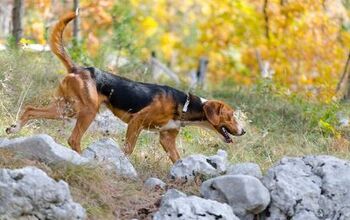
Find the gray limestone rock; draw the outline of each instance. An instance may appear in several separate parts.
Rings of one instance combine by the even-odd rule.
[[[203,183],[200,191],[204,198],[215,200],[220,202],[229,204],[233,210],[236,215],[242,219],[253,219],[253,215],[260,213],[266,209],[270,202],[270,196],[269,192],[266,188],[260,181],[260,180],[252,176],[244,175],[225,175],[210,179],[204,182]]]
[[[25,168],[13,170],[5,169],[0,169],[0,219],[34,219],[73,220],[86,219],[85,211],[80,204],[73,202],[69,189],[68,184],[62,180],[57,182],[46,175],[46,173],[39,169],[34,167],[25,167]]]
[[[305,218],[310,219],[350,219],[350,165],[349,161],[343,160],[330,156],[308,156],[301,158],[293,158],[287,157],[282,159],[274,166],[268,170],[267,175],[263,178],[263,182],[269,190],[271,194],[271,204],[268,211],[269,215],[266,219],[301,219]]]
[[[48,164],[52,164],[69,163],[75,165],[80,165],[88,163],[90,161],[86,158],[81,156],[76,152],[68,148],[56,143],[53,138],[45,134],[42,134],[29,137],[23,137],[12,139],[7,139],[0,143],[0,148],[5,149],[12,151],[16,154],[23,157],[36,160],[43,161]]]
[[[135,169],[129,160],[122,151],[119,147],[117,143],[110,138],[97,141],[92,144],[87,148],[83,150],[82,155],[83,156],[92,160],[93,160],[111,170],[115,170],[117,174],[133,178],[137,178],[137,173]]]

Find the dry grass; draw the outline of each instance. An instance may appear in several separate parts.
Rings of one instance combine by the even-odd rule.
[[[65,166],[49,167],[45,164],[39,162],[21,158],[10,152],[5,150],[0,150],[0,167],[14,169],[21,168],[27,166],[35,166],[43,170],[51,177],[57,180],[64,180],[69,184],[72,195],[75,201],[83,205],[87,212],[90,219],[130,219],[134,218],[141,219],[150,219],[152,213],[156,211],[159,200],[162,192],[147,192],[142,190],[142,180],[130,180],[121,178],[112,173],[105,170],[100,167],[78,166]]]
[[[218,98],[242,109],[251,121],[246,128],[247,133],[244,137],[234,138],[235,144],[231,145],[224,144],[211,132],[197,128],[186,128],[181,131],[177,143],[182,156],[198,153],[209,155],[216,154],[218,149],[227,150],[231,163],[242,162],[256,162],[265,170],[284,156],[301,156],[311,154],[327,154],[336,156],[341,158],[350,159],[349,149],[350,127],[338,127],[338,123],[334,117],[339,110],[350,115],[349,105],[340,103],[327,104],[306,102],[298,98],[276,93],[270,85],[262,83],[255,88],[249,89],[230,85],[212,89],[212,91],[196,91],[199,95],[209,98]],[[142,190],[143,181],[149,177],[157,177],[167,182],[171,186],[190,194],[198,194],[198,186],[194,184],[180,185],[169,182],[167,176],[171,164],[158,142],[158,135],[144,131],[138,141],[136,149],[130,159],[140,175],[140,180],[134,181],[120,178],[98,167],[49,167],[44,164],[37,162],[15,157],[8,152],[0,152],[0,167],[18,168],[29,165],[36,166],[42,169],[55,179],[63,179],[69,183],[73,197],[87,209],[90,219],[128,219],[132,218],[147,219],[156,209],[156,205],[162,192],[149,193]],[[0,136],[5,136],[4,129],[10,124],[14,122],[18,114],[19,107],[28,103],[39,105],[47,104],[61,75],[58,73],[63,69],[51,55],[45,54],[38,56],[34,54],[0,54]],[[72,128],[70,123],[37,120],[30,123],[18,134],[12,136],[24,136],[41,133],[46,133],[52,136],[57,142],[65,145]],[[85,134],[82,145],[85,147],[103,136],[95,132]],[[337,131],[336,135],[319,126],[319,119],[327,121]],[[124,133],[111,135],[120,145],[123,141]]]

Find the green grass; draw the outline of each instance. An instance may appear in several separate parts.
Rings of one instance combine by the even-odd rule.
[[[249,122],[246,128],[247,134],[241,137],[234,138],[234,144],[229,145],[222,142],[213,132],[194,127],[187,127],[181,130],[177,143],[178,148],[182,156],[194,154],[203,154],[210,155],[215,154],[218,149],[227,150],[231,163],[244,162],[256,162],[265,170],[284,156],[300,156],[312,154],[323,154],[334,155],[341,158],[350,159],[349,148],[350,127],[339,127],[336,117],[337,112],[343,112],[349,115],[350,111],[349,105],[336,102],[326,104],[315,101],[311,102],[294,95],[285,94],[278,89],[270,82],[263,81],[251,88],[246,88],[235,85],[225,85],[217,86],[205,91],[201,90],[195,92],[201,96],[223,100],[246,113]],[[155,133],[143,132],[138,141],[135,151],[131,157],[133,163],[141,177],[139,181],[132,181],[119,178],[99,168],[83,167],[48,168],[45,164],[25,160],[18,158],[14,159],[6,153],[0,152],[0,167],[19,167],[27,165],[35,165],[47,171],[49,175],[56,179],[63,179],[70,184],[74,199],[82,204],[87,210],[91,219],[111,219],[114,212],[130,217],[141,217],[137,210],[146,209],[151,212],[155,210],[154,204],[160,198],[160,193],[150,194],[142,191],[142,181],[149,177],[157,177],[167,181],[168,172],[171,164],[165,153],[158,142],[158,137]],[[18,118],[21,108],[28,103],[35,105],[47,105],[52,96],[60,78],[64,76],[64,70],[57,59],[46,53],[36,54],[21,52],[1,52],[0,60],[0,137],[6,136],[4,130]],[[50,134],[57,142],[67,146],[66,142],[72,129],[71,123],[55,121],[34,120],[23,128],[21,132],[9,137],[24,136],[42,133]],[[134,73],[132,67],[118,72],[134,79],[145,81],[151,81],[149,76],[140,71],[138,66]],[[86,133],[82,141],[83,148],[102,137],[100,133]],[[198,194],[198,185],[187,185],[175,187],[188,193]],[[122,145],[125,132],[111,136]],[[187,85],[181,85],[182,89]]]

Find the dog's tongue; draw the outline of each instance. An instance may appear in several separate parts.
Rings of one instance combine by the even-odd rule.
[[[225,139],[226,143],[232,143],[233,142],[229,135],[229,134],[225,128],[223,127],[222,126],[223,135]]]

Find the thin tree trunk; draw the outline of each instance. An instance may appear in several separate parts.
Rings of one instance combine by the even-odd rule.
[[[343,99],[346,100],[350,100],[350,72],[348,69],[347,74],[346,85],[347,83],[346,87],[346,91]]]
[[[265,35],[268,40],[270,39],[269,21],[269,19],[267,11],[269,2],[268,0],[264,0],[263,11],[265,22]]]
[[[16,45],[17,46],[19,42],[22,37],[23,31],[23,25],[22,23],[24,11],[24,0],[14,0],[14,4],[12,12],[12,21],[13,25],[12,34],[15,39]]]
[[[339,94],[340,99],[350,99],[350,51],[348,54],[348,57],[344,68],[343,73],[337,85],[336,89],[336,93]]]
[[[79,24],[80,24],[79,20],[79,16],[77,17],[73,20],[73,37],[74,37],[76,41],[77,41],[81,40],[79,38]],[[75,12],[79,7],[79,0],[74,0],[74,3],[73,8]]]
[[[322,6],[324,10],[328,9],[326,7],[326,0],[322,0]]]

